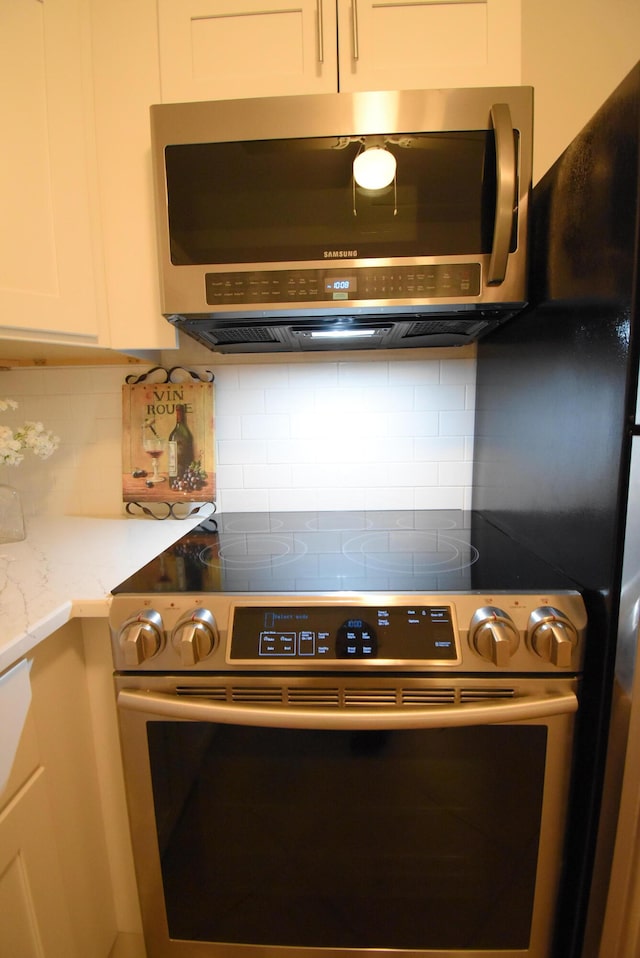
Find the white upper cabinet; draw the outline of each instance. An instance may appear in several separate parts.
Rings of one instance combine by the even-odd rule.
[[[103,343],[106,337],[101,335],[99,237],[91,191],[92,125],[91,82],[88,57],[90,43],[85,5],[81,0],[57,0],[43,3],[36,0],[0,0],[0,126],[2,133],[0,159],[0,337],[86,345]]]
[[[269,0],[158,0],[158,10],[162,95],[164,102],[335,92],[337,71],[336,14],[334,0],[284,0],[280,4]]]
[[[111,347],[122,351],[170,349],[176,346],[176,331],[162,316],[160,304],[151,160],[149,106],[160,101],[156,0],[88,0],[91,15],[96,147],[102,236],[105,259],[105,275]]]
[[[445,88],[512,85],[520,84],[521,37],[519,0],[383,0],[338,0],[339,90],[344,91],[382,89]]]
[[[379,89],[511,85],[520,83],[520,0],[328,0],[289,0],[279,4],[261,0],[158,0],[158,12],[162,99],[167,102]]]

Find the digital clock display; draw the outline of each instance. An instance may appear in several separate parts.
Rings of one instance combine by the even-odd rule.
[[[336,298],[343,298],[357,290],[357,280],[355,276],[342,276],[338,277],[325,278],[325,291],[332,294]]]

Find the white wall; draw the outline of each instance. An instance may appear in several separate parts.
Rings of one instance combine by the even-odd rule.
[[[633,0],[522,0],[522,84],[534,86],[534,182],[537,182],[612,91],[640,58],[640,2]]]
[[[213,353],[207,367],[215,372],[218,507],[227,511],[375,508],[470,508],[474,411],[475,361],[473,350],[455,351],[461,358],[404,358],[367,361],[319,361],[235,364],[227,360],[219,366]],[[40,461],[29,454],[19,467],[0,467],[0,480],[21,489],[25,514],[121,515],[121,388],[126,375],[147,370],[127,365],[102,367],[29,368],[0,371],[0,398],[11,397],[21,404],[15,413],[0,413],[0,424],[18,424],[27,419],[41,420],[62,438],[61,446],[50,460]]]

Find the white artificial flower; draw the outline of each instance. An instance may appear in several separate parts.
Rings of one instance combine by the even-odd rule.
[[[60,441],[50,430],[46,430],[41,422],[28,421],[14,431],[8,426],[0,426],[0,464],[17,465],[24,459],[23,450],[28,449],[41,459],[46,459],[57,449]],[[0,412],[9,409],[16,409],[18,405],[13,399],[0,400]]]

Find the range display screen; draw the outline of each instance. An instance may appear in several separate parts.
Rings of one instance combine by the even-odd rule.
[[[410,606],[298,607],[236,607],[234,614],[230,646],[230,660],[290,661],[370,659],[452,663],[460,660],[451,607],[444,605],[425,606],[418,604]]]

